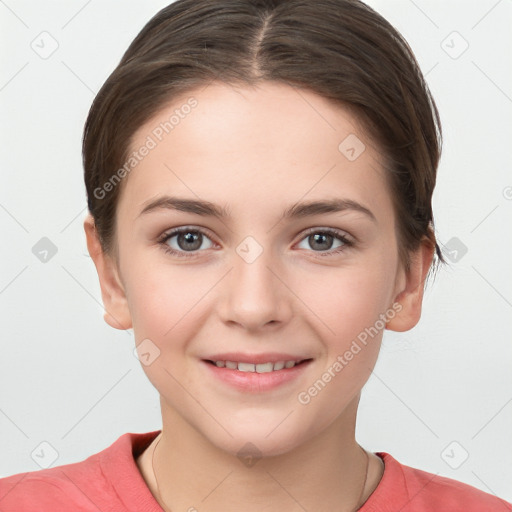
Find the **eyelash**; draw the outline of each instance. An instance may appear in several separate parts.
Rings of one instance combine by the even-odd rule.
[[[197,256],[199,251],[191,251],[187,253],[186,251],[177,251],[171,248],[167,243],[168,240],[174,236],[188,232],[199,233],[208,238],[210,238],[205,231],[201,229],[188,227],[182,227],[163,234],[157,241],[162,247],[165,252],[174,256],[188,258]],[[310,228],[305,233],[300,242],[312,234],[329,234],[341,241],[343,245],[334,250],[328,252],[314,251],[318,253],[320,258],[321,257],[336,255],[348,248],[354,246],[354,242],[346,237],[342,232],[331,228],[324,228],[320,229],[316,228]]]

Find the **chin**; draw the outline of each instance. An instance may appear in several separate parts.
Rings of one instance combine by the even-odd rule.
[[[288,453],[305,441],[298,436],[296,437],[289,435],[279,435],[266,437],[267,433],[260,432],[248,433],[247,432],[234,434],[232,439],[226,440],[225,438],[218,444],[214,442],[217,440],[209,440],[218,446],[217,447],[230,455],[235,456],[241,460],[245,464],[248,458],[251,462],[264,457],[273,457],[282,455]],[[250,462],[245,465],[252,465]]]
[[[315,431],[312,431],[313,426],[308,426],[306,421],[300,419],[295,410],[287,418],[287,413],[260,415],[248,415],[243,419],[234,419],[224,425],[232,437],[226,435],[225,431],[207,432],[202,432],[211,443],[221,450],[239,458],[243,461],[244,457],[271,457],[285,454],[293,450],[316,435],[319,424],[315,421]]]

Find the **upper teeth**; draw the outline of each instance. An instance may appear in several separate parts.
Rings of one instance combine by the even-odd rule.
[[[240,362],[228,361],[213,361],[217,367],[225,367],[231,369],[237,369],[243,372],[254,372],[261,373],[270,372],[283,369],[284,368],[291,368],[296,365],[296,361],[279,361],[274,363],[270,362],[258,364]]]

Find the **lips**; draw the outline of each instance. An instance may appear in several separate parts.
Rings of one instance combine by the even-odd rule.
[[[216,353],[202,359],[215,363],[217,361],[232,361],[238,363],[249,363],[253,364],[272,363],[292,361],[298,363],[309,358],[306,356],[302,356],[297,354],[272,352],[273,353],[255,353],[229,352],[224,353]]]
[[[279,387],[301,376],[314,359],[288,353],[263,353],[257,354],[235,353],[218,353],[201,360],[213,375],[233,388],[246,392],[254,392],[259,393]]]
[[[229,388],[238,392],[259,394],[276,390],[282,387],[289,386],[295,381],[303,376],[312,362],[311,358],[306,359],[299,357],[295,358],[290,354],[279,354],[239,355],[238,359],[246,359],[240,362],[232,353],[227,356],[231,359],[216,359],[220,356],[224,357],[228,354],[216,354],[213,359],[205,359],[201,361],[209,375]],[[289,368],[285,367],[287,360]],[[267,359],[276,359],[271,362]],[[246,361],[252,359],[252,363]],[[260,362],[256,362],[259,358]]]
[[[215,354],[205,359],[209,363],[213,364],[219,368],[226,368],[243,372],[267,373],[280,370],[293,368],[295,366],[308,359],[300,356],[287,353],[267,353],[251,354],[239,353],[223,353]]]
[[[220,368],[226,368],[243,372],[267,373],[284,369],[289,369],[303,362],[305,360],[283,360],[274,362],[268,361],[264,363],[257,363],[226,360],[207,360],[211,363]]]

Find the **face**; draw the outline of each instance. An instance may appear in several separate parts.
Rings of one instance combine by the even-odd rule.
[[[108,290],[107,278],[99,272],[106,305],[126,328],[132,326],[145,358],[144,371],[160,394],[164,417],[179,417],[216,446],[233,454],[250,441],[265,455],[280,454],[301,445],[333,425],[354,420],[354,405],[377,360],[383,328],[410,314],[410,290],[421,288],[410,283],[399,262],[395,217],[380,154],[350,114],[316,94],[269,82],[254,88],[237,88],[214,83],[165,108],[137,132],[131,144],[132,151],[148,144],[148,135],[155,143],[125,180],[117,209],[118,291]],[[162,132],[162,125],[178,110],[172,129]],[[193,95],[194,108],[182,108]]]

